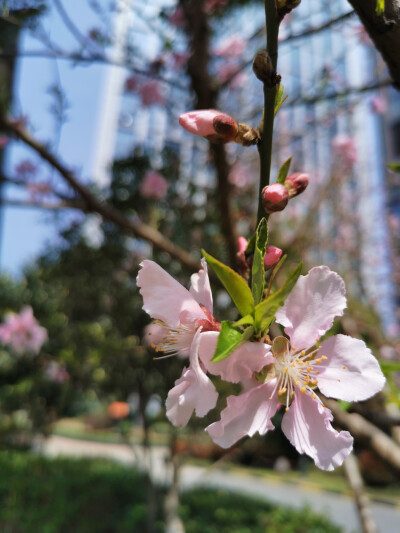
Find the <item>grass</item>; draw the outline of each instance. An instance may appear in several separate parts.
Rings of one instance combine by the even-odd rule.
[[[0,532],[8,533],[145,533],[147,513],[146,481],[138,472],[108,461],[102,460],[48,459],[27,453],[4,451],[0,453],[0,509]],[[181,500],[180,513],[185,525],[186,533],[340,533],[340,528],[334,526],[323,517],[313,514],[309,509],[291,510],[223,491],[197,489],[183,493]],[[158,489],[155,495],[158,506],[154,514],[154,533],[164,533],[165,527],[162,515],[164,492]]]

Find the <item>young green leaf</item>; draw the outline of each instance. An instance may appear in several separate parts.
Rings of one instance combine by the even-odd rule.
[[[286,281],[282,287],[255,307],[255,322],[257,330],[263,333],[267,330],[273,321],[277,310],[283,305],[286,298],[288,297],[299,277],[302,269],[302,264],[299,264]]]
[[[223,321],[221,324],[221,330],[218,339],[216,349],[211,362],[220,362],[226,358],[243,343],[251,338],[254,332],[254,326],[249,326],[243,331],[236,327],[235,325],[228,321]]]
[[[376,5],[376,12],[378,15],[382,15],[384,13],[385,5],[385,0],[377,0]]]
[[[253,313],[254,303],[252,293],[245,280],[239,274],[210,255],[203,250],[201,250],[208,263],[220,280],[231,297],[239,312],[243,316]]]
[[[251,315],[245,315],[247,316],[243,317],[234,323],[235,326],[249,325],[253,325],[254,323],[254,317]]]
[[[397,173],[400,173],[400,163],[391,163],[387,165],[389,169]]]
[[[279,170],[277,181],[277,183],[284,184],[286,178],[289,172],[290,167],[292,159],[292,157],[289,157],[282,165]]]
[[[256,305],[260,302],[263,295],[265,278],[264,259],[268,238],[268,227],[266,219],[262,218],[258,226],[256,233],[256,241],[253,261],[251,282],[253,298]]]
[[[400,371],[400,362],[398,361],[378,360],[379,363],[383,373],[386,375],[392,373],[390,372]]]
[[[281,83],[278,87],[275,98],[274,109],[274,115],[276,115],[281,106],[285,101],[287,99],[288,95],[284,95],[284,87]]]

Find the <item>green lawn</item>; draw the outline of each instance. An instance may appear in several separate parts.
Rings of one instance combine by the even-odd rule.
[[[105,460],[83,460],[61,459],[50,460],[27,453],[5,451],[0,453],[0,532],[5,533],[145,533],[146,511],[146,484],[144,479],[135,471]],[[316,516],[306,509],[298,511],[286,509],[222,491],[196,490],[185,493],[182,497],[180,513],[184,521],[187,533],[340,533],[340,528],[332,525],[325,518]],[[158,506],[155,515],[154,533],[164,533],[162,513],[163,492],[158,492],[156,499]]]

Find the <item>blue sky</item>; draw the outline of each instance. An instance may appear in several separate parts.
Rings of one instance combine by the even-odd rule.
[[[57,151],[61,158],[69,167],[74,169],[85,179],[90,179],[90,171],[92,164],[96,139],[96,130],[100,107],[101,87],[108,68],[101,65],[79,66],[67,61],[28,57],[19,59],[16,70],[14,112],[17,115],[28,115],[29,125],[37,138],[46,143],[53,142],[55,138],[55,121],[49,110],[53,100],[48,91],[49,87],[59,78],[70,104]],[[56,228],[50,214],[34,208],[5,207],[2,216],[0,268],[14,275],[18,275],[24,265],[32,260],[40,252],[45,251],[47,243],[56,239]],[[77,43],[68,31],[54,10],[50,11],[43,21],[50,36],[63,47],[70,50],[77,50]],[[84,35],[93,27],[99,27],[99,22],[95,14],[90,10],[85,2],[75,0],[67,3],[70,16],[75,20]],[[21,160],[28,159],[34,162],[40,162],[36,155],[20,143],[12,142],[6,152],[6,174],[12,176],[16,164]],[[39,50],[45,48],[27,30],[22,36],[20,50]],[[45,180],[49,175],[49,169],[41,165],[40,178]],[[5,196],[16,198],[16,190],[9,189]]]

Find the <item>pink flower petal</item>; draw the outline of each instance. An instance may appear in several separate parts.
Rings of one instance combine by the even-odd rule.
[[[213,302],[211,288],[208,275],[208,271],[206,259],[202,258],[201,262],[202,268],[196,273],[191,276],[191,282],[190,293],[198,303],[206,307],[206,308],[212,315],[213,311]]]
[[[333,417],[328,408],[322,406],[320,402],[309,394],[302,394],[297,388],[295,391],[295,398],[289,409],[285,414],[282,421],[282,430],[291,443],[299,453],[303,453],[309,455],[320,469],[330,471],[342,464],[345,458],[349,455],[352,450],[353,444],[353,439],[349,432],[345,431],[338,432],[332,428],[331,423]]]
[[[173,425],[182,427],[187,424],[194,410],[197,416],[202,417],[215,407],[218,398],[218,394],[213,384],[201,368],[198,355],[198,351],[201,334],[201,330],[198,330],[193,340],[190,353],[190,364],[189,368],[184,368],[181,378],[175,381],[175,386],[169,392],[166,402],[166,414]]]
[[[227,406],[221,413],[221,419],[207,427],[206,430],[209,434],[215,443],[224,448],[228,448],[241,438],[247,435],[251,437],[257,432],[262,436],[269,430],[274,429],[271,419],[274,415],[277,409],[277,402],[276,395],[272,400],[270,398],[276,384],[276,380],[252,388],[247,392],[239,396],[229,396],[227,400]]]
[[[137,277],[137,285],[141,288],[140,292],[143,298],[143,308],[152,318],[161,320],[172,327],[176,327],[181,323],[189,324],[198,320],[206,318],[204,313],[189,291],[180,284],[155,262],[148,260],[144,260],[141,264],[141,269]]]
[[[315,343],[316,339],[322,336],[332,326],[335,316],[342,316],[346,303],[344,282],[340,276],[325,266],[320,266],[311,269],[307,275],[300,277],[284,305],[276,312],[276,321],[285,327],[285,333],[290,337],[291,343],[297,350],[310,347]]]
[[[374,395],[383,388],[385,380],[378,362],[362,340],[343,335],[335,335],[322,343],[320,354],[326,355],[328,359],[323,361],[319,367],[318,386],[322,393],[327,396],[347,401],[362,401]]]
[[[274,358],[270,350],[270,346],[264,343],[250,342],[246,342],[225,359],[217,363],[210,362],[213,356],[216,348],[219,333],[214,331],[202,333],[200,342],[199,353],[200,358],[209,373],[220,376],[226,381],[237,383],[252,378],[254,372],[258,372],[267,365],[274,362]]]

